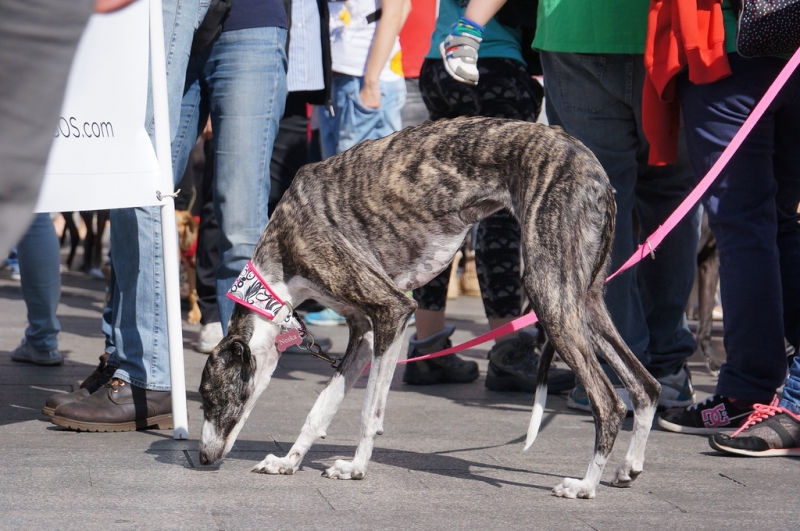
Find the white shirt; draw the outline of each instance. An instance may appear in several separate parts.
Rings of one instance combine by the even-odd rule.
[[[381,6],[380,0],[348,0],[346,1],[333,1],[328,3],[330,14],[330,29],[332,64],[332,71],[359,77],[364,75],[369,51],[377,25],[381,22],[368,23],[366,17],[377,11]],[[403,78],[400,64],[400,47],[399,38],[396,38],[391,54],[379,77],[383,81],[392,81]]]

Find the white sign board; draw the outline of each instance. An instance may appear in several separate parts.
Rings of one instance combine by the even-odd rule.
[[[50,154],[44,182],[36,208],[37,212],[92,210],[157,204],[156,192],[159,188],[160,176],[159,165],[150,139],[144,127],[148,85],[149,29],[148,0],[138,0],[116,13],[92,16],[81,40],[70,73],[61,115],[54,127],[55,138]]]

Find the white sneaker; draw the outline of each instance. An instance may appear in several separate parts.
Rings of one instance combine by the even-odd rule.
[[[207,354],[211,353],[214,349],[224,337],[221,324],[220,322],[215,322],[202,325],[198,336],[198,340],[194,345],[195,350],[201,353]]]

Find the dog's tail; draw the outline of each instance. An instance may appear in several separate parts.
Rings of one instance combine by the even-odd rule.
[[[544,408],[547,396],[547,383],[548,371],[554,355],[555,350],[549,340],[545,345],[539,362],[537,374],[537,386],[535,391],[531,422],[528,429],[524,451],[528,450],[535,440],[538,434],[543,416]]]

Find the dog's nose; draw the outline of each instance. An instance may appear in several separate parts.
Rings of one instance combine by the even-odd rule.
[[[204,451],[200,451],[199,456],[200,463],[203,465],[209,465],[211,462],[206,452]]]

